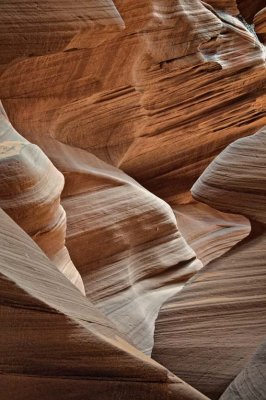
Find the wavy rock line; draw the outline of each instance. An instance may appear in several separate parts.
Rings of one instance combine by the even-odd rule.
[[[1,299],[0,305],[1,325],[0,345],[1,349],[1,370],[0,379],[1,389],[7,400],[37,399],[36,397],[46,400],[53,398],[59,400],[69,398],[82,399],[86,398],[117,399],[134,399],[143,397],[149,400],[159,399],[208,400],[203,396],[157,363],[134,348],[98,310],[61,274],[26,233],[22,230],[0,209],[0,277]]]
[[[80,275],[70,259],[68,252],[65,246],[66,224],[66,215],[64,210],[60,203],[60,195],[64,186],[64,178],[38,146],[32,144],[19,135],[11,125],[6,116],[2,107],[0,115],[0,207],[4,209],[10,217],[12,217],[34,240],[47,255],[56,266],[68,277],[72,283],[78,287],[81,292],[85,294],[83,283]]]
[[[81,275],[88,298],[124,332],[138,348],[148,354],[152,353],[154,324],[162,303],[179,291],[190,277],[202,267],[194,252],[187,244],[178,230],[174,213],[165,202],[146,190],[134,180],[120,170],[103,162],[88,152],[53,141],[49,142],[45,139],[41,145],[54,164],[65,175],[65,185],[62,202],[67,215],[67,225],[66,244],[74,263]]]
[[[223,256],[211,263],[190,281],[182,292],[162,307],[156,324],[153,357],[198,389],[213,399],[218,399],[233,379],[239,374],[256,348],[265,339],[266,318],[265,320],[266,304],[265,286],[266,282],[266,217],[265,210],[266,190],[266,145],[265,128],[254,135],[240,139],[228,146],[210,165],[192,188],[194,198],[220,210],[242,214],[251,220],[251,233],[246,239],[238,244]],[[263,376],[253,374],[252,366],[240,375],[224,395],[226,399],[235,394],[234,398],[244,400],[253,398],[251,388],[260,391],[262,387]],[[243,375],[246,380],[243,384]]]

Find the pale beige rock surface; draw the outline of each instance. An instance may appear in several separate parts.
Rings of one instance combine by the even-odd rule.
[[[66,216],[65,211],[60,203],[60,196],[64,186],[64,178],[38,146],[32,144],[26,140],[17,132],[13,128],[8,120],[2,107],[0,113],[0,207],[8,213],[34,240],[47,255],[56,266],[68,277],[73,284],[77,286],[82,293],[85,294],[84,286],[80,275],[72,262],[65,246],[66,224]]]
[[[0,311],[1,321],[0,342],[1,352],[0,373],[1,397],[9,400],[40,399],[76,399],[93,398],[110,399],[134,399],[143,397],[151,400],[158,399],[207,400],[205,397],[145,355],[134,348],[106,317],[97,310],[85,296],[66,279],[41,251],[31,239],[0,209],[0,282],[1,294]]]
[[[110,318],[122,332],[126,333],[137,347],[149,355],[153,345],[154,323],[161,305],[169,298],[179,291],[187,280],[202,267],[194,252],[187,244],[178,230],[174,213],[168,204],[145,189],[134,180],[120,170],[107,164],[85,151],[52,141],[42,145],[55,165],[65,175],[65,185],[62,202],[67,215],[67,223],[66,244],[72,259],[83,279],[86,293],[90,300]]]
[[[265,195],[266,169],[266,126],[256,134],[239,140],[234,142],[223,151],[204,172],[192,189],[192,194],[194,198],[220,210],[225,211],[238,213],[246,216],[251,219],[266,225]]]
[[[251,220],[251,234],[224,255],[211,263],[197,274],[178,296],[174,297],[161,308],[156,324],[153,357],[212,399],[218,399],[236,376],[241,373],[222,398],[234,399],[233,392],[237,399],[253,400],[265,397],[252,397],[252,393],[265,393],[266,385],[262,386],[263,378],[256,380],[248,366],[247,382],[243,382],[243,375],[241,371],[258,345],[265,339],[266,319],[266,297],[265,293],[266,277],[266,231],[265,227],[266,181],[266,150],[265,127],[255,135],[240,139],[230,145],[212,162],[192,188],[192,194],[196,199],[220,210],[242,214]],[[255,384],[253,391],[248,389]]]
[[[250,233],[250,224],[248,219],[240,215],[234,214],[223,213],[213,208],[201,203],[195,201],[188,204],[182,205],[176,205],[172,207],[177,220],[177,224],[184,238],[194,251],[203,264],[206,265],[213,260],[221,256],[236,244],[245,238]]]

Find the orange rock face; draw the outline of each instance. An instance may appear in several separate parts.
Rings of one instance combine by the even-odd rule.
[[[265,208],[266,100],[265,5],[263,0],[135,0],[35,0],[1,0],[0,5],[0,277],[1,300],[0,305],[0,381],[3,400],[97,399],[198,400],[210,399],[237,400],[251,400],[254,393],[261,400],[266,393],[263,379],[256,379],[263,369],[264,346],[249,360],[263,339],[266,324],[265,281]]]
[[[6,66],[0,78],[0,96],[11,120],[17,130],[28,139],[38,144],[38,136],[48,135],[73,146],[83,148],[111,164],[118,166],[153,192],[172,203],[188,201],[188,193],[192,185],[214,156],[233,140],[256,131],[265,124],[265,49],[252,31],[237,18],[203,4],[197,0],[187,3],[183,1],[123,1],[115,2],[126,27],[121,31],[107,32],[96,23],[89,29],[90,41],[85,33],[75,36],[62,51],[54,54],[15,60]],[[14,49],[14,58],[18,55]]]

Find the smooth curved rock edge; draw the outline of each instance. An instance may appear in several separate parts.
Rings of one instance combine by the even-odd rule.
[[[266,120],[265,97],[265,49],[252,30],[237,18],[228,14],[227,2],[218,1],[216,9],[198,0],[188,2],[181,0],[154,1],[140,0],[117,0],[115,4],[125,24],[125,29],[108,32],[104,26],[98,27],[97,17],[88,30],[75,36],[67,48],[54,54],[18,59],[16,50],[17,36],[11,38],[9,52],[13,51],[14,61],[4,66],[0,79],[0,97],[13,125],[25,138],[38,145],[40,139],[48,136],[72,146],[83,148],[110,164],[119,167],[151,191],[172,204],[189,202],[189,191],[192,185],[214,157],[231,142],[238,138],[253,133],[262,127]],[[80,21],[74,13],[72,25],[79,26]],[[41,22],[36,20],[39,14],[33,14],[33,23]],[[49,36],[45,42],[49,47]],[[3,25],[3,29],[8,29],[8,25]]]
[[[134,399],[139,396],[149,399],[162,399],[205,400],[205,397],[129,344],[108,319],[95,308],[55,267],[36,245],[4,212],[0,210],[1,223],[0,230],[0,274],[1,300],[0,304],[1,326],[0,344],[1,350],[1,372],[0,377],[1,391],[7,400],[20,399],[33,399],[37,397],[43,399],[64,399],[68,398],[83,399],[88,396],[96,396],[102,399]]]
[[[266,344],[264,341],[259,347],[246,366],[239,374],[231,384],[226,390],[219,400],[259,400],[265,398],[266,378]]]
[[[166,203],[143,188],[135,181],[117,168],[108,165],[87,152],[64,145],[54,140],[44,141],[45,150],[55,165],[43,153],[38,146],[30,144],[15,131],[5,117],[2,118],[1,166],[0,205],[36,242],[58,268],[101,310],[116,324],[117,328],[127,336],[143,352],[150,355],[153,345],[154,323],[162,304],[181,289],[186,281],[201,268],[202,264],[179,233],[173,211]],[[64,185],[64,177],[59,171],[64,172],[66,183],[64,188],[62,204],[64,208],[60,205],[60,195]],[[70,260],[67,248],[74,263]],[[67,216],[67,228],[65,209]]]
[[[180,298],[184,310],[176,309],[175,296],[162,310],[157,323],[164,333],[156,336],[155,353],[160,355],[161,337],[172,368],[204,391],[218,396],[253,350],[248,323],[242,316],[261,310],[254,320],[257,328],[254,345],[261,341],[263,298],[257,296],[263,281],[265,235],[262,223],[263,190],[250,179],[246,189],[256,190],[254,209],[247,204],[238,207],[236,198],[232,205],[251,218],[252,231],[247,239],[228,251],[234,245],[248,234],[250,227],[246,217],[229,215],[192,201],[189,190],[212,160],[233,140],[255,133],[266,123],[265,92],[265,12],[263,0],[192,0],[188,2],[183,0],[78,0],[74,3],[67,0],[2,0],[0,7],[0,95],[12,124],[25,137],[17,136],[1,109],[1,128],[13,138],[1,144],[3,175],[1,197],[2,206],[32,237],[61,271],[84,292],[83,282],[91,304],[82,318],[102,312],[108,317],[115,332],[149,354],[153,345],[154,321],[163,302],[176,293],[203,264],[210,264],[195,279],[207,278],[206,286],[188,284]],[[61,313],[64,317],[47,332],[44,325],[45,315],[50,322],[50,308],[47,317],[33,295],[34,312],[24,309],[23,295],[4,279],[3,290],[9,306],[3,312],[9,348],[2,335],[6,358],[5,371],[13,364],[13,353],[20,353],[16,366],[28,370],[31,362],[41,376],[18,376],[17,371],[1,376],[3,392],[13,400],[24,396],[23,390],[33,398],[57,396],[80,398],[86,396],[99,397],[99,376],[108,371],[101,398],[141,396],[156,398],[196,398],[200,396],[181,384],[169,384],[169,372],[162,373],[164,384],[154,379],[136,384],[134,368],[141,366],[132,356],[129,375],[127,362],[120,363],[120,353],[106,361],[113,349],[106,331],[96,354],[91,352],[77,361],[78,383],[71,374],[74,370],[70,361],[64,364],[65,345],[70,343],[68,357],[73,361],[72,342],[79,355],[87,351],[88,340],[82,348],[65,336],[69,331],[69,307]],[[224,344],[210,325],[213,312],[218,314],[219,335],[224,331],[219,319],[230,325],[233,314],[240,331],[232,329],[232,351],[229,335]],[[182,296],[195,287],[195,296],[188,307]],[[38,353],[49,341],[55,345],[41,353],[37,363],[31,351]],[[190,316],[197,332],[190,342],[191,329],[185,330]],[[43,291],[44,304],[52,299],[39,283],[36,287]],[[82,379],[87,367],[92,373],[89,384]],[[26,347],[24,339],[30,331],[32,348]],[[233,303],[234,312],[224,317],[224,303],[229,310]],[[51,355],[51,364],[44,365],[43,353]],[[205,311],[210,306],[211,317],[204,326]],[[55,371],[57,367],[69,374],[67,380]],[[19,279],[12,267],[14,262],[10,257],[12,280]],[[183,335],[178,342],[172,339],[180,328]],[[150,365],[137,373],[147,378]],[[218,366],[212,364],[212,354],[221,358]],[[66,295],[59,279],[62,293],[55,292],[61,300]],[[22,261],[28,257],[23,239]],[[55,330],[63,342],[59,344],[53,336]],[[54,368],[55,376],[47,376],[48,368]],[[222,210],[231,211],[223,198]],[[178,232],[176,218],[187,241]],[[84,304],[80,293],[74,302]],[[36,335],[30,330],[31,322],[36,326]],[[54,275],[52,287],[56,287],[58,275]],[[239,291],[235,297],[235,283],[239,281]],[[207,306],[201,311],[202,295]],[[53,298],[52,305],[59,307],[58,299]],[[183,340],[185,344],[184,354],[179,350]],[[248,294],[251,304],[240,297]],[[38,279],[36,270],[29,281]],[[233,272],[223,264],[233,265]],[[230,369],[225,361],[232,359]],[[51,352],[59,347],[62,353]],[[50,341],[42,339],[45,332]],[[114,381],[108,377],[115,372]],[[254,275],[250,278],[250,264]],[[48,279],[42,274],[43,284]],[[23,336],[18,335],[22,325]],[[236,163],[238,154],[233,151]],[[206,331],[209,336],[204,343]]]
[[[212,162],[192,188],[192,193],[194,198],[220,210],[242,214],[251,220],[251,231],[249,236],[220,258],[215,260],[197,274],[185,287],[179,296],[174,297],[162,307],[156,322],[155,337],[155,344],[152,357],[212,399],[218,399],[225,392],[221,399],[253,400],[265,398],[266,394],[266,382],[264,374],[259,372],[265,367],[264,350],[258,350],[257,356],[243,369],[258,345],[265,339],[266,319],[266,297],[265,293],[266,277],[266,190],[266,127],[256,134],[233,142]],[[226,389],[230,382],[236,377],[235,381]]]
[[[9,121],[0,102],[0,207],[22,227],[34,240],[52,261],[84,295],[85,291],[81,276],[71,261],[69,254],[65,246],[66,224],[66,212],[60,204],[60,196],[64,186],[64,178],[38,146],[32,144],[23,138],[12,126]]]

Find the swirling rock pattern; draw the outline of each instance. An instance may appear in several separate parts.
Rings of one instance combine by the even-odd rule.
[[[237,0],[238,10],[239,8],[239,13],[245,18],[248,23],[252,23],[254,19],[255,14],[259,12],[265,5],[265,4],[264,0]]]
[[[112,0],[88,0],[90,1],[79,0],[74,3],[69,0],[29,0],[25,1],[9,0],[3,0],[1,3],[1,14],[0,45],[1,57],[0,64],[7,64],[16,58],[28,56],[34,56],[56,52],[65,49],[73,37],[78,36],[81,32],[89,37],[91,27],[96,25],[101,26],[111,25],[116,26],[124,25]]]
[[[182,234],[182,235],[195,252],[200,261],[205,265],[224,254],[236,244],[245,238],[250,232],[250,224],[247,218],[236,214],[227,214],[216,210],[204,204],[197,202],[193,202],[183,205],[176,205],[172,207],[177,220],[177,224]]]
[[[194,252],[187,244],[178,230],[174,213],[166,203],[146,190],[134,180],[120,170],[107,164],[85,151],[67,146],[55,141],[48,143],[42,143],[47,153],[56,166],[65,176],[65,185],[62,202],[67,215],[67,223],[66,244],[75,265],[82,276],[87,297],[115,323],[118,328],[128,336],[135,345],[145,353],[150,354],[153,344],[154,323],[162,303],[182,289],[186,281],[202,267]]]
[[[263,43],[266,43],[266,7],[265,7],[257,13],[254,18],[254,23],[256,32]]]
[[[256,348],[265,339],[266,322],[265,318],[266,302],[265,288],[266,280],[265,276],[266,238],[265,232],[264,234],[249,240],[231,250],[219,259],[212,262],[200,272],[192,281],[188,283],[180,294],[172,299],[163,306],[156,321],[154,345],[152,357],[213,400],[218,399],[235,377],[243,368]]]
[[[18,131],[29,140],[38,144],[38,136],[50,135],[67,144],[85,149],[107,162],[119,167],[143,184],[147,188],[172,204],[187,202],[189,189],[209,163],[224,147],[237,138],[253,133],[263,126],[266,120],[265,99],[265,53],[264,48],[252,30],[237,18],[230,15],[225,7],[216,7],[227,12],[219,11],[197,0],[186,2],[181,0],[169,1],[117,1],[115,2],[126,27],[122,32],[105,33],[104,28],[93,32],[93,24],[90,37],[79,35],[75,37],[65,50],[54,54],[14,61],[5,67],[0,78],[0,96],[11,120]]]
[[[180,380],[179,376],[215,400],[227,389],[223,396],[261,394],[261,383],[249,367],[241,373],[245,363],[262,339],[265,331],[265,130],[247,138],[266,124],[265,11],[264,0],[97,0],[2,0],[0,6],[0,97],[7,113],[0,107],[0,205],[13,219],[0,211],[0,309],[1,339],[0,384],[6,400],[45,399],[131,399],[202,400],[206,397]],[[154,341],[154,324],[159,312],[152,355],[169,370],[142,353],[151,354]],[[247,376],[247,386],[257,386],[257,392],[245,390],[243,376]],[[195,279],[186,283],[196,273]]]
[[[47,255],[56,266],[85,294],[83,283],[80,275],[71,260],[65,245],[66,223],[66,215],[64,210],[60,203],[60,195],[64,185],[64,178],[38,146],[32,144],[26,140],[14,130],[7,118],[2,107],[0,115],[0,207],[4,209],[34,240]]]
[[[251,219],[266,224],[265,204],[266,160],[266,126],[261,131],[254,135],[249,137],[240,139],[227,147],[210,165],[192,188],[192,195],[198,200],[208,204],[213,207],[223,211],[233,212],[245,215]]]
[[[41,398],[46,400],[53,398],[61,400],[68,398],[82,399],[86,398],[117,399],[134,399],[142,397],[152,400],[161,399],[203,400],[207,399],[154,361],[144,355],[127,342],[125,337],[117,331],[113,324],[92,305],[51,263],[32,240],[0,209],[0,277],[1,299],[0,305],[1,325],[0,344],[1,350],[0,377],[1,391],[7,400],[17,400]]]
[[[259,132],[252,136],[240,139],[227,147],[209,166],[193,187],[192,192],[194,197],[220,210],[243,214],[251,220],[251,233],[247,238],[224,255],[204,269],[189,283],[178,297],[176,296],[162,308],[156,323],[155,342],[153,357],[191,384],[213,399],[217,399],[243,367],[257,347],[265,338],[266,318],[266,297],[265,293],[266,277],[266,265],[265,261],[266,239],[265,189],[266,185],[266,152],[265,127]],[[226,393],[224,398],[253,399],[251,387],[254,387],[254,396],[261,392],[265,398],[265,392],[259,380],[257,388],[256,377],[251,367],[247,367],[249,372],[242,372]],[[245,375],[247,382],[242,382]]]

